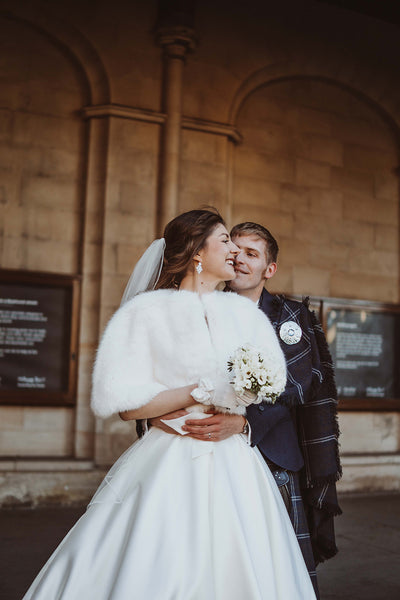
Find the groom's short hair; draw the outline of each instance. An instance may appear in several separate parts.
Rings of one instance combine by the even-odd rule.
[[[244,222],[234,226],[231,231],[231,238],[238,237],[245,235],[254,235],[264,240],[265,242],[267,263],[269,264],[272,262],[276,263],[278,255],[279,249],[277,241],[265,227],[259,224],[252,222]]]

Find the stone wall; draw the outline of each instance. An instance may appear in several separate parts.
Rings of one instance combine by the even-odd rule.
[[[311,0],[305,20],[303,3],[285,0],[278,5],[255,0],[245,6],[224,0],[197,2],[195,49],[186,53],[182,93],[183,115],[180,150],[177,211],[213,204],[226,216],[229,225],[242,220],[260,221],[277,236],[281,249],[278,274],[272,279],[271,290],[279,292],[399,302],[399,147],[400,99],[396,58],[399,50],[397,27]],[[162,135],[167,118],[163,97],[168,84],[162,53],[153,36],[158,2],[116,2],[77,0],[66,2],[0,0],[2,59],[0,66],[0,196],[1,232],[0,254],[2,267],[81,275],[81,293],[77,408],[0,407],[0,449],[4,470],[10,469],[14,488],[26,463],[10,466],[9,457],[54,457],[86,460],[82,478],[93,465],[109,465],[132,441],[135,427],[116,418],[95,422],[89,408],[91,366],[100,334],[117,306],[130,271],[143,250],[156,235],[162,161]],[[349,469],[341,489],[395,489],[400,479],[397,460],[400,442],[398,413],[341,413],[342,449]]]
[[[45,37],[21,22],[0,19],[1,32],[0,99],[1,130],[0,149],[0,208],[1,230],[0,261],[3,268],[74,274],[79,273],[80,247],[84,194],[85,124],[77,113],[88,100],[86,87],[73,63]],[[69,456],[73,454],[74,422],[73,410],[65,408],[5,407],[0,408],[0,456]]]

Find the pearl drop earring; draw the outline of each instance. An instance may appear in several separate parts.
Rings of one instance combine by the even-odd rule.
[[[201,262],[198,262],[195,268],[196,268],[197,273],[199,274],[203,271],[202,264]]]

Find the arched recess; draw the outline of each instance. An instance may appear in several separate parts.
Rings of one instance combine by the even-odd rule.
[[[393,87],[393,82],[390,77],[385,77],[380,73],[366,68],[364,64],[353,62],[347,57],[336,56],[334,61],[324,60],[324,56],[319,56],[320,60],[315,65],[310,58],[299,55],[297,60],[287,61],[283,60],[264,67],[250,74],[242,83],[237,90],[230,106],[228,120],[229,124],[235,126],[238,113],[242,104],[248,96],[258,88],[276,82],[287,79],[306,78],[318,79],[344,88],[350,93],[358,96],[367,103],[372,103],[377,111],[397,129],[397,136],[400,130],[400,91]],[[342,62],[348,66],[345,71]]]
[[[274,68],[264,69],[252,75],[239,89],[231,106],[230,122],[243,136],[243,144],[234,148],[231,163],[230,209],[233,221],[259,220],[276,234],[281,247],[280,269],[273,281],[274,289],[288,293],[349,297],[394,302],[399,302],[399,188],[398,175],[400,139],[397,115],[387,112],[386,108],[361,90],[320,74],[303,74],[293,66],[285,68],[281,64]]]
[[[84,121],[81,112],[83,107],[93,103],[108,103],[110,98],[108,79],[100,58],[89,42],[77,30],[51,15],[41,2],[1,2],[0,18],[8,24],[5,28],[15,31],[15,55],[12,51],[3,64],[26,52],[26,38],[36,39],[43,59],[31,52],[33,67],[25,68],[26,74],[34,79],[34,91],[25,94],[27,101],[21,111],[21,95],[18,89],[23,79],[20,72],[15,83],[15,94],[11,93],[2,105],[7,143],[2,155],[7,163],[2,180],[10,184],[9,202],[3,202],[8,235],[13,238],[9,244],[8,259],[2,263],[4,267],[82,274],[81,312],[95,313],[88,297],[94,305],[98,302],[101,261],[102,220],[104,196],[103,183],[107,133],[107,125],[102,118],[94,124]],[[77,410],[64,409],[2,408],[2,439],[4,443],[0,450],[3,455],[77,456],[90,458],[93,454],[93,420],[87,405],[90,388],[89,376],[92,362],[93,346],[97,343],[98,325],[93,316],[81,330],[79,365],[79,388]],[[55,65],[64,65],[67,76],[65,93],[51,95],[52,71],[55,79],[63,76]],[[8,69],[11,78],[16,70],[11,63]],[[28,56],[25,65],[30,63]]]

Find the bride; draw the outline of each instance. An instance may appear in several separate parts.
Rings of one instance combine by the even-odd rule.
[[[86,512],[71,530],[43,568],[26,594],[24,600],[75,600],[79,598],[104,600],[316,600],[291,523],[273,477],[256,449],[249,446],[246,435],[238,434],[219,442],[212,441],[212,433],[205,433],[204,441],[184,435],[172,436],[154,426],[116,461],[92,499]],[[123,419],[147,419],[185,408],[201,419],[210,402],[219,410],[244,414],[246,403],[259,401],[254,394],[240,394],[230,381],[227,364],[235,352],[246,343],[265,350],[271,372],[286,375],[284,358],[270,322],[250,300],[233,294],[216,291],[217,284],[235,277],[233,260],[238,250],[231,240],[221,216],[213,211],[193,210],[177,217],[166,226],[164,239],[154,242],[139,262],[128,285],[123,305],[110,320],[99,347],[93,375],[92,407],[96,415],[104,418],[119,412]],[[156,287],[155,291],[136,293]]]

